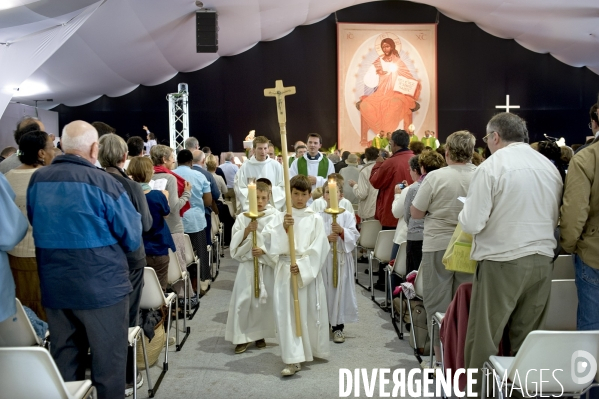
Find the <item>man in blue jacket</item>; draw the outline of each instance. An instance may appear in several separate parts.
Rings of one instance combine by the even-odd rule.
[[[28,189],[27,202],[28,217],[33,228],[43,305],[46,309],[52,339],[51,352],[65,382],[85,379],[86,358],[89,347],[92,356],[91,377],[99,398],[124,398],[128,317],[128,295],[131,290],[126,252],[134,251],[141,245],[142,229],[140,218],[121,184],[104,171],[95,167],[98,155],[98,133],[94,127],[84,121],[74,121],[63,128],[61,143],[65,155],[56,158],[49,166],[42,168],[32,176]]]

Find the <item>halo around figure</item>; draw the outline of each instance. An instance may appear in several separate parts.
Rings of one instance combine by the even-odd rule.
[[[385,55],[381,47],[381,43],[383,39],[389,38],[393,40],[395,44],[395,49],[396,49],[398,53],[400,53],[402,48],[401,43],[401,41],[397,35],[393,33],[390,32],[386,32],[381,34],[376,38],[375,43],[375,48],[380,57],[381,56]]]

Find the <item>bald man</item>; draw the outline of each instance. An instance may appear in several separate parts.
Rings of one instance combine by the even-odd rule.
[[[89,347],[92,354],[91,377],[99,398],[123,398],[125,391],[126,352],[129,315],[129,294],[132,289],[125,252],[135,251],[142,244],[142,227],[140,218],[122,185],[107,173],[94,166],[98,158],[98,133],[94,127],[84,121],[74,121],[63,128],[61,142],[65,155],[59,157],[50,165],[39,169],[31,178],[27,199],[28,218],[33,228],[42,298],[52,336],[51,354],[66,382],[85,379],[86,360]]]

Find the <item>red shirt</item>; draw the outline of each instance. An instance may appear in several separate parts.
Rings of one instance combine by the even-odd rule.
[[[396,227],[399,220],[392,215],[392,205],[394,198],[395,186],[405,180],[410,184],[413,182],[409,172],[409,159],[415,154],[410,150],[405,150],[400,150],[395,153],[388,159],[383,162],[377,162],[373,167],[370,178],[370,182],[374,188],[379,190],[376,205],[375,218],[380,221],[381,225],[385,227]]]

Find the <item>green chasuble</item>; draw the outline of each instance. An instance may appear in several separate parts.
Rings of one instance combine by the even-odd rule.
[[[385,137],[376,136],[372,141],[372,146],[379,149],[384,149],[388,146],[389,142],[387,138]]]
[[[436,146],[437,140],[435,137],[431,136],[432,137],[423,137],[421,140],[421,141],[424,145],[432,148],[432,150],[436,150],[437,148],[437,144]]]
[[[417,142],[421,140],[415,135],[415,134],[410,138],[410,142]]]
[[[328,170],[328,162],[329,162],[328,158],[323,155],[321,160],[319,162],[318,167],[318,171],[317,175],[326,179]],[[306,158],[301,156],[298,160],[297,168],[298,166],[298,174],[308,176],[308,167]]]
[[[289,167],[291,167],[291,164],[292,166],[294,160],[296,159],[294,158],[296,157],[293,156],[289,157]]]

